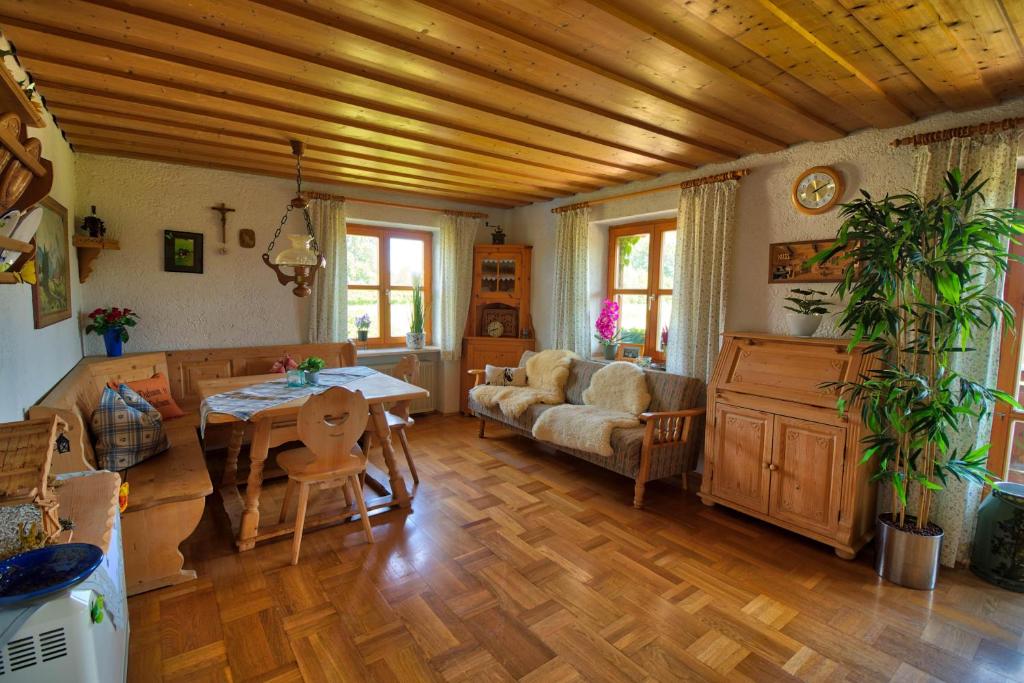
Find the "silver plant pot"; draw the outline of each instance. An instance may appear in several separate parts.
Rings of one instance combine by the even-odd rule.
[[[933,590],[938,576],[939,558],[944,533],[930,536],[903,531],[889,524],[880,517],[876,521],[876,572],[885,579],[901,586],[921,590]]]

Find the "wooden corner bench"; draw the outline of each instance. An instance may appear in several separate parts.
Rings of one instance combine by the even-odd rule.
[[[132,354],[116,358],[85,357],[29,412],[32,418],[58,414],[68,423],[69,452],[54,455],[51,471],[56,474],[97,469],[90,431],[91,417],[108,381],[127,382],[148,378],[159,372],[168,376],[173,397],[187,415],[164,423],[171,445],[170,449],[120,473],[129,486],[128,506],[122,516],[126,582],[129,595],[195,579],[196,571],[184,568],[184,557],[178,548],[195,530],[205,509],[205,498],[214,491],[197,430],[199,418],[198,380],[268,373],[274,361],[288,353],[298,360],[311,355],[322,356],[330,367],[355,365],[356,353],[354,343],[339,343],[194,350]],[[215,429],[213,438],[227,441]]]
[[[213,492],[212,485],[196,430],[198,416],[191,414],[164,423],[171,448],[123,472],[122,477],[129,485],[128,507],[121,517],[127,591],[131,595],[193,579],[196,571],[184,569],[184,558],[178,547],[196,528],[203,513],[206,496]],[[149,353],[115,358],[85,358],[35,406],[30,409],[30,418],[57,413],[68,423],[69,452],[54,455],[52,472],[61,473],[95,469],[95,455],[89,431],[90,419],[109,380],[127,382],[147,378],[158,372],[167,373],[166,356],[162,353]]]

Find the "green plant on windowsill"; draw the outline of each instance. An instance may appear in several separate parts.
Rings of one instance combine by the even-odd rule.
[[[422,288],[422,279],[417,275],[413,277],[412,294],[412,312],[410,324],[410,329],[406,336],[407,347],[414,350],[422,349],[425,344],[425,334],[424,330],[425,318],[425,311]]]

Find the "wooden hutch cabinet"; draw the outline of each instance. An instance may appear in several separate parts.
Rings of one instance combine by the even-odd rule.
[[[508,366],[517,365],[524,351],[536,349],[530,306],[532,246],[522,245],[476,245],[474,249],[473,280],[472,292],[462,348],[460,408],[464,413],[468,411],[468,393],[474,379],[467,374],[470,369],[483,368],[485,364]]]
[[[849,560],[873,537],[876,506],[876,487],[870,480],[873,468],[859,463],[863,430],[858,409],[848,410],[844,416],[837,415],[835,391],[819,386],[824,382],[851,380],[875,368],[876,357],[864,354],[864,344],[847,353],[845,340],[783,337],[763,334],[726,333],[723,347],[709,383],[704,475],[700,496],[707,505],[719,503],[833,546],[837,555]]]

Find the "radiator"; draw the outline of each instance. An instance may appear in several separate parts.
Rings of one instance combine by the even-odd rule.
[[[436,411],[439,391],[439,364],[436,354],[431,355],[420,355],[420,374],[418,385],[430,392],[430,397],[414,400],[410,406],[410,413],[416,414]],[[392,369],[401,357],[391,355],[374,358],[369,356],[359,358],[359,364],[392,375]]]

